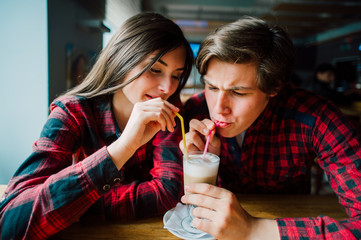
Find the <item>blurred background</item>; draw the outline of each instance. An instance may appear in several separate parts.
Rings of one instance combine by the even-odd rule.
[[[280,25],[286,29],[292,38],[295,46],[296,66],[293,84],[312,90],[316,66],[322,63],[328,63],[334,66],[335,79],[330,87],[340,94],[350,91],[357,96],[350,102],[343,102],[339,105],[354,121],[356,125],[360,122],[361,112],[358,99],[361,81],[361,1],[357,0],[201,0],[29,0],[0,0],[0,108],[0,184],[7,184],[15,171],[31,152],[32,143],[38,138],[49,112],[49,104],[54,98],[79,82],[86,75],[100,51],[123,21],[136,13],[144,11],[153,11],[158,12],[172,19],[182,28],[196,55],[199,45],[207,34],[218,26],[235,20],[244,15],[255,16],[274,24]],[[201,89],[198,73],[194,70],[183,93],[184,99]]]

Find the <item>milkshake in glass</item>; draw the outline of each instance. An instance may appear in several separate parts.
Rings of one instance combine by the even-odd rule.
[[[216,184],[217,177],[220,159],[217,155],[207,152],[204,156],[204,152],[190,152],[187,159],[187,155],[183,155],[183,168],[184,182],[184,186],[191,183],[207,183],[212,185]],[[188,205],[188,209],[189,215],[183,219],[182,223],[183,229],[191,233],[198,234],[202,234],[203,232],[193,227],[191,224],[193,218],[192,211],[195,206],[192,205]],[[185,190],[185,194],[189,194],[186,192]]]

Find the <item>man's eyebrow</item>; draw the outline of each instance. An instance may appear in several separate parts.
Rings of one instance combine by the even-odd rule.
[[[242,86],[231,86],[231,87],[227,89],[223,89],[227,91],[228,90],[255,90],[255,88]],[[209,86],[216,87],[204,77],[203,79],[205,83],[206,84],[211,85]]]
[[[160,59],[157,61],[159,62],[163,65],[167,67],[169,65],[162,60]],[[181,71],[185,69],[183,66],[182,68],[175,69],[178,71]]]
[[[207,80],[206,77],[203,77],[203,80],[205,84],[212,86],[215,86]]]

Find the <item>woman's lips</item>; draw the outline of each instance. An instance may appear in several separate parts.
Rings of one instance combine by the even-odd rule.
[[[145,95],[148,100],[154,99],[157,98],[161,97],[159,98],[165,99],[165,97],[161,95],[159,96],[154,96],[146,94]]]
[[[157,97],[146,94],[146,97],[150,100],[155,98]]]
[[[214,122],[216,126],[217,127],[221,128],[225,128],[230,125],[230,123],[218,121],[216,119]]]

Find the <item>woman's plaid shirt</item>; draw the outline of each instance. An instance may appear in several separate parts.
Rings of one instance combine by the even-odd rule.
[[[86,212],[90,214],[97,214],[99,218],[116,219],[138,218],[162,214],[176,205],[182,193],[182,176],[181,153],[177,145],[181,139],[180,129],[173,134],[166,132],[159,132],[150,142],[139,149],[120,171],[117,170],[106,149],[109,144],[116,140],[116,127],[111,108],[111,96],[92,99],[88,99],[77,97],[67,97],[57,101],[51,105],[51,112],[39,139],[33,144],[33,152],[19,168],[10,181],[4,197],[0,204],[0,239],[44,239],[76,222]]]

